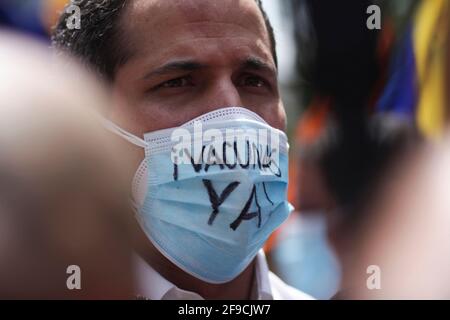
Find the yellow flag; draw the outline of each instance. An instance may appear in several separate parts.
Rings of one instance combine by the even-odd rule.
[[[415,18],[414,31],[414,46],[418,76],[418,83],[419,91],[417,111],[417,122],[420,129],[427,137],[436,137],[440,136],[444,129],[446,113],[445,82],[446,50],[446,33],[449,27],[448,20],[448,0],[424,0],[419,7]]]

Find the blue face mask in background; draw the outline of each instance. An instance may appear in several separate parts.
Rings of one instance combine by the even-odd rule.
[[[338,260],[331,246],[329,245],[327,235],[327,223],[324,212],[297,212],[290,216],[289,222],[277,235],[278,243],[272,250],[272,261],[276,270],[278,275],[285,281],[294,287],[313,296],[318,299],[329,299],[336,294],[340,284],[341,276],[341,268]]]
[[[288,165],[288,145],[286,135],[279,130],[271,127],[255,113],[243,108],[225,108],[208,113],[180,127],[193,132],[193,123],[203,123],[203,129],[214,129],[224,133],[226,129],[264,131],[270,136],[277,136],[277,145],[260,149],[252,154],[258,156],[258,161],[248,164],[248,157],[241,157],[249,154],[250,145],[242,144],[242,148],[231,148],[239,158],[221,163],[210,164],[200,160],[174,163],[173,154],[176,142],[171,139],[176,128],[162,130],[145,134],[142,140],[109,123],[108,127],[131,142],[145,149],[145,158],[137,172],[133,184],[133,192],[137,209],[137,218],[141,226],[152,243],[164,256],[181,269],[197,278],[210,283],[224,283],[233,280],[249,265],[270,235],[288,216],[293,208],[287,201]],[[266,157],[274,147],[279,151],[277,156],[263,166],[260,161],[264,152]]]

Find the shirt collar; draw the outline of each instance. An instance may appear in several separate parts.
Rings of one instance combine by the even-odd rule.
[[[273,296],[269,276],[269,270],[266,258],[263,250],[260,250],[256,258],[255,272],[254,285],[254,290],[252,296],[253,299],[258,300],[273,300]]]
[[[190,300],[204,300],[201,296],[196,293],[180,289],[157,272],[146,262],[139,256],[135,254],[136,273],[138,278],[137,285],[137,292],[139,297],[144,297],[153,300],[173,300],[177,299]],[[265,255],[262,249],[256,256],[255,272],[252,291],[252,299],[259,300],[273,300],[273,297],[269,277],[269,271]]]

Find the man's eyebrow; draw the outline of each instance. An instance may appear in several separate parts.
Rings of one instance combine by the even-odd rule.
[[[207,67],[205,65],[191,60],[181,60],[179,61],[175,61],[169,62],[160,67],[157,68],[146,74],[143,78],[145,80],[153,77],[159,75],[163,75],[171,72],[178,71],[192,71]]]
[[[258,71],[262,71],[269,72],[275,74],[277,74],[277,69],[271,65],[256,57],[249,57],[242,62],[241,67],[243,69],[248,69]]]

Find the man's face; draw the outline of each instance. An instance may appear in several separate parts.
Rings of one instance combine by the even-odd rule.
[[[278,90],[276,66],[271,51],[271,45],[261,12],[254,0],[224,0],[220,1],[200,0],[134,0],[128,6],[120,24],[124,35],[123,43],[129,46],[132,57],[117,70],[114,82],[114,91],[121,97],[113,109],[111,118],[124,128],[139,136],[151,131],[178,126],[200,115],[222,107],[243,106],[257,113],[272,126],[283,130],[285,126],[285,114]]]

